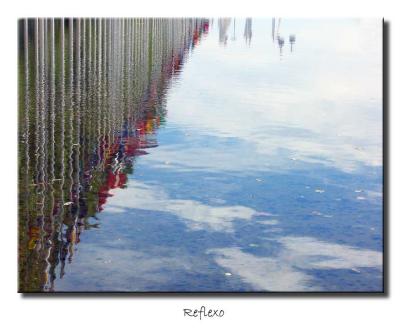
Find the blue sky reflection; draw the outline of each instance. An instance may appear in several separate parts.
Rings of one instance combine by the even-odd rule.
[[[352,19],[340,20],[280,20],[279,35],[285,43],[272,40],[270,19],[214,20],[209,34],[191,54],[177,81],[172,84],[167,99],[167,120],[157,133],[158,146],[136,160],[134,175],[130,175],[126,189],[113,189],[104,210],[99,216],[100,228],[85,232],[74,262],[59,285],[60,291],[70,287],[96,290],[147,291],[380,291],[382,281],[382,107],[381,21]],[[290,35],[295,35],[295,42],[290,43]],[[100,249],[101,258],[95,257]]]

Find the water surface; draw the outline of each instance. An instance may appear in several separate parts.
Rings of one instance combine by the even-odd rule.
[[[19,289],[24,292],[53,291],[208,291],[382,291],[382,91],[381,22],[376,20],[345,19],[336,20],[252,19],[106,19],[20,20],[19,105]]]

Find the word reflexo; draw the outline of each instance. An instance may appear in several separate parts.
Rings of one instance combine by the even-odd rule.
[[[202,317],[210,317],[208,318],[218,317],[220,318],[224,316],[224,310],[214,309],[206,309],[206,307],[202,305],[200,309],[183,309],[185,318],[187,316],[202,319]]]

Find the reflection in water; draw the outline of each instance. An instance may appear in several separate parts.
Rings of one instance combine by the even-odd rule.
[[[126,207],[142,210],[150,210],[160,212],[169,212],[186,221],[189,228],[193,230],[203,230],[224,231],[233,232],[233,220],[248,220],[257,215],[265,215],[266,213],[257,212],[251,208],[238,205],[228,206],[212,206],[188,199],[172,199],[166,193],[155,188],[131,180],[129,188],[118,193],[118,198],[111,201],[107,210],[109,212],[123,212]]]
[[[376,22],[355,20],[333,21],[290,20],[277,18],[271,20],[222,18],[215,21],[204,19],[138,19],[24,19],[19,22],[19,288],[23,292],[53,291],[380,291],[382,286],[382,172],[380,66],[380,31]],[[338,34],[341,42],[332,42]]]
[[[222,44],[226,45],[227,43],[228,38],[227,33],[228,30],[231,22],[231,18],[220,18],[219,20],[218,18],[219,36],[219,40],[220,44]]]
[[[279,18],[277,19],[277,23],[275,18],[273,18],[272,21],[272,40],[274,43],[276,39],[279,49],[281,57],[283,53],[283,49],[285,42],[285,37],[280,34],[281,20],[283,19]],[[290,52],[293,52],[293,44],[294,44],[296,40],[296,36],[292,33],[289,37],[290,48]]]
[[[247,44],[251,45],[252,31],[252,20],[251,18],[247,18],[245,24],[244,36]]]
[[[275,257],[262,257],[247,253],[238,248],[226,248],[211,250],[208,252],[216,255],[216,262],[222,266],[228,269],[233,273],[238,274],[247,282],[251,284],[255,290],[272,291],[321,291],[321,288],[312,284],[313,277],[309,275],[304,271],[310,270],[323,269],[321,270],[350,269],[354,272],[360,272],[357,267],[381,267],[382,257],[380,253],[373,251],[368,251],[359,250],[349,246],[322,242],[309,237],[283,237],[273,241],[276,244],[282,245],[279,255]]]
[[[146,149],[158,146],[154,132],[165,120],[165,95],[172,79],[179,74],[188,52],[197,44],[208,25],[206,20],[196,19],[26,19],[20,21],[20,60],[21,76],[19,128],[19,181],[20,220],[19,225],[19,255],[20,291],[53,291],[55,278],[63,278],[65,264],[72,262],[77,245],[80,241],[82,232],[96,226],[88,220],[102,211],[113,189],[126,187],[127,175],[133,171],[135,157],[146,154]]]
[[[296,39],[295,34],[294,36],[293,34],[289,36],[289,41],[291,46],[290,51],[293,52],[293,46],[295,43]]]
[[[234,18],[233,21],[233,30],[232,41],[236,41],[236,18]]]

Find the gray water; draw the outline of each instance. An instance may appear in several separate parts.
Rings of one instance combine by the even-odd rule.
[[[264,291],[382,291],[382,29],[380,21],[352,19],[331,20],[225,18],[221,19],[124,19],[20,20],[19,195],[20,291],[49,291],[219,292]]]

